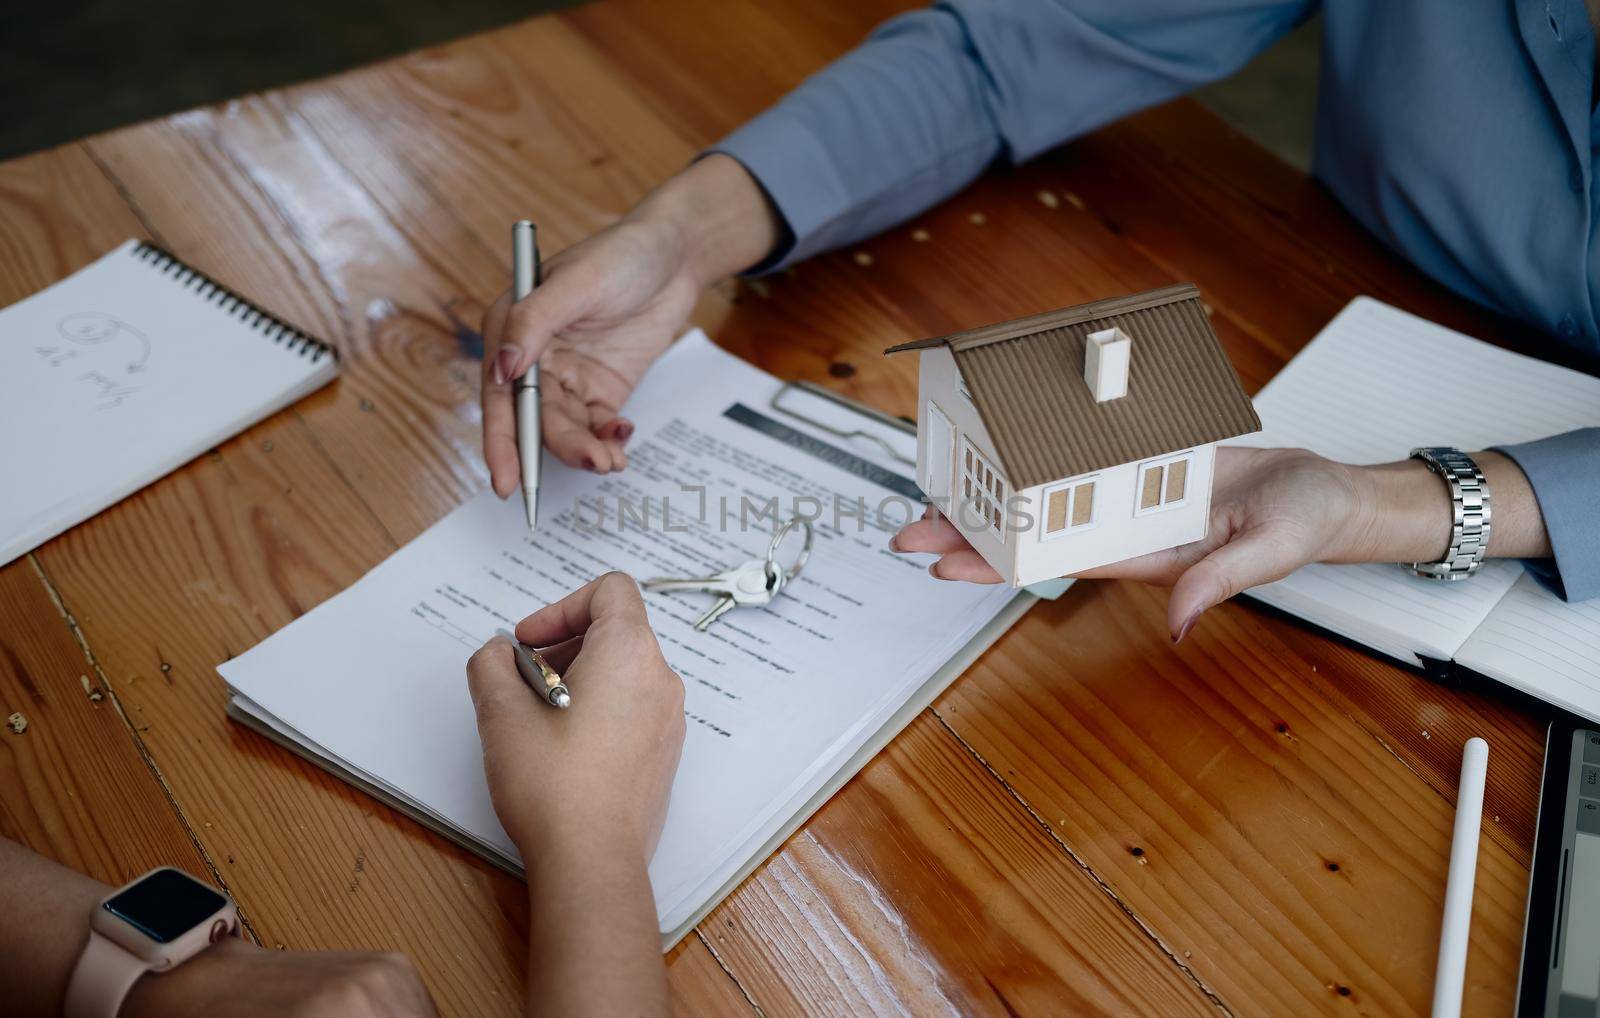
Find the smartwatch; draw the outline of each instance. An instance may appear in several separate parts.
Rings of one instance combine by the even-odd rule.
[[[131,986],[145,973],[169,971],[225,937],[238,934],[237,909],[227,895],[176,868],[156,868],[110,894],[92,909],[88,939],[71,977],[63,1010],[64,1018],[114,1018]]]

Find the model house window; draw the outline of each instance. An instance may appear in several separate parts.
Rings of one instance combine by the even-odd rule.
[[[968,526],[977,518],[986,519],[994,531],[1004,537],[1002,510],[1006,497],[1005,483],[996,470],[976,449],[969,440],[963,438],[962,481],[962,503],[955,508],[960,522]]]
[[[1046,538],[1057,536],[1071,531],[1087,529],[1095,523],[1094,504],[1096,481],[1092,479],[1079,479],[1070,483],[1046,489],[1044,495],[1044,534]]]
[[[1137,512],[1142,514],[1173,507],[1183,503],[1186,495],[1188,474],[1193,460],[1193,453],[1185,453],[1180,456],[1146,464],[1140,467]]]

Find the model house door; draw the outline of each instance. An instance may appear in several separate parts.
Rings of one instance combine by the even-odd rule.
[[[948,499],[952,493],[952,472],[954,459],[953,426],[950,420],[931,400],[927,406],[927,421],[926,425],[927,445],[926,475],[923,486],[926,494],[933,499]]]

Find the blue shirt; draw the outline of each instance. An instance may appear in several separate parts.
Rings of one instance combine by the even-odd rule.
[[[1313,171],[1370,231],[1455,292],[1526,323],[1600,366],[1600,234],[1592,169],[1600,115],[1594,103],[1595,35],[1582,0],[1346,0],[1326,7]],[[868,39],[712,149],[735,157],[761,182],[788,226],[788,239],[758,271],[852,242],[905,220],[964,186],[1000,155],[1018,162],[1114,120],[1229,75],[1313,12],[1313,0],[951,0],[889,20]],[[1534,571],[1570,600],[1600,595],[1600,427],[1501,449],[1518,462],[1534,487],[1553,546],[1555,560]]]

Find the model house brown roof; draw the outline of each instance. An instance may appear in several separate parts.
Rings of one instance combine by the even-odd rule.
[[[1260,423],[1209,323],[1195,286],[1185,284],[1088,304],[889,348],[886,354],[946,345],[952,352],[1010,484],[1018,489],[1259,431]],[[1132,338],[1127,395],[1097,403],[1084,378],[1086,336],[1115,326]]]

